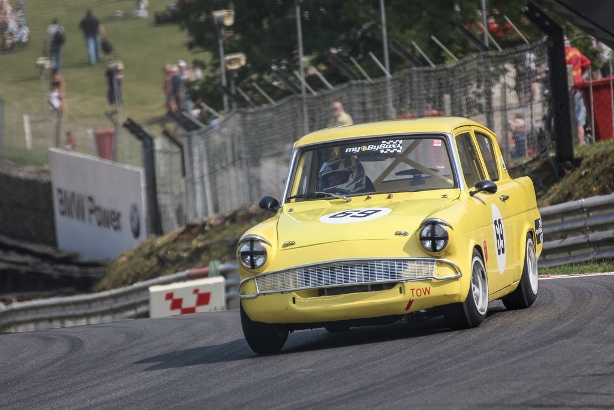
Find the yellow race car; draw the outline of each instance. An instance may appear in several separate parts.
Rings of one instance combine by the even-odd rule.
[[[443,315],[451,328],[478,327],[487,315],[489,301],[501,299],[508,309],[528,308],[535,301],[538,291],[538,258],[541,253],[543,240],[542,225],[532,182],[528,177],[513,179],[509,175],[494,132],[474,121],[457,117],[430,117],[421,119],[378,122],[327,129],[308,134],[294,144],[289,174],[281,201],[267,195],[259,204],[275,215],[250,229],[240,239],[237,250],[241,279],[240,288],[242,329],[249,345],[255,353],[271,353],[281,351],[290,331],[323,327],[332,332],[346,330],[354,326],[390,323],[414,315]]]

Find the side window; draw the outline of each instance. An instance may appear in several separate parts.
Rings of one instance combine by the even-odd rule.
[[[314,151],[307,151],[301,155],[297,168],[297,174],[294,176],[299,179],[294,181],[299,183],[295,194],[302,194],[314,191],[314,186],[313,182],[309,182],[316,180],[313,176],[315,167],[314,166]]]
[[[485,163],[487,171],[491,180],[494,181],[499,181],[499,174],[496,161],[495,160],[495,154],[491,139],[485,135],[478,132],[476,132],[476,140],[481,153]]]
[[[457,145],[461,163],[462,170],[467,186],[472,187],[479,181],[486,179],[484,172],[480,164],[479,157],[474,144],[473,144],[471,135],[467,132],[459,134],[456,138]]]

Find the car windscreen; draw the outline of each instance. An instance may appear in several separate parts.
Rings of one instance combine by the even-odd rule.
[[[455,180],[446,139],[440,135],[412,135],[404,137],[397,136],[382,138],[356,139],[334,143],[308,146],[299,151],[290,186],[290,195],[302,195],[318,192],[330,193],[342,195],[355,195],[381,193],[406,192],[456,188],[458,184]]]

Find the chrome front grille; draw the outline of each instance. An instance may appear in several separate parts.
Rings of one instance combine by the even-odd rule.
[[[390,259],[348,260],[331,262],[315,265],[302,266],[282,271],[268,273],[249,278],[243,281],[255,280],[257,292],[255,295],[242,295],[242,297],[254,297],[261,294],[282,293],[293,291],[365,284],[402,282],[427,279],[448,279],[435,277],[435,267],[437,259],[423,258],[406,259]],[[454,277],[460,276],[459,270]]]

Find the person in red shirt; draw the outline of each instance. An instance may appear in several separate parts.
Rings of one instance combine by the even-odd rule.
[[[70,150],[74,150],[76,147],[76,140],[71,131],[67,131],[66,134],[66,143],[64,147],[65,149]]]
[[[565,54],[566,64],[572,66],[572,72],[574,84],[574,95],[575,111],[577,122],[577,132],[578,144],[581,145],[585,144],[584,138],[585,134],[584,129],[586,122],[586,110],[582,94],[579,88],[579,85],[582,81],[582,77],[583,71],[591,66],[591,61],[576,48],[571,46],[569,40],[565,36]]]

